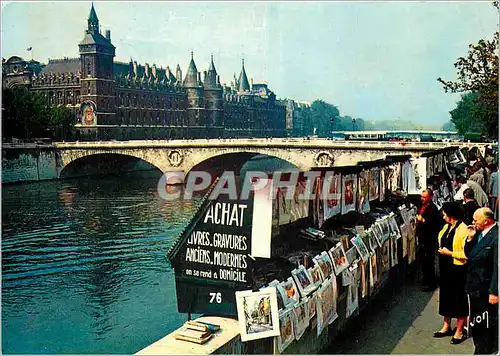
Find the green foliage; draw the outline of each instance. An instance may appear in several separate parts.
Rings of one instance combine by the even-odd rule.
[[[441,126],[441,130],[444,131],[456,131],[456,128],[452,121],[450,120]]]
[[[2,89],[2,135],[4,139],[8,139],[15,138],[29,140],[36,138],[51,138],[57,140],[70,140],[75,132],[73,119],[71,113],[61,107],[49,107],[45,97],[38,92],[30,91],[25,87],[20,86],[10,89]]]
[[[463,134],[473,132],[484,133],[489,131],[491,123],[489,109],[487,105],[478,100],[480,95],[477,93],[470,93],[462,95],[461,100],[457,103],[457,107],[449,113],[452,117],[451,121],[459,132]]]
[[[476,127],[483,129],[482,133],[492,138],[498,137],[498,85],[499,59],[498,55],[499,41],[499,33],[495,32],[492,40],[479,40],[477,44],[469,45],[469,52],[467,57],[462,57],[458,58],[454,65],[457,69],[457,81],[446,81],[438,77],[438,81],[443,84],[445,92],[460,93],[475,93],[471,97],[462,97],[463,104],[455,113],[456,117],[462,117],[466,114],[462,112],[466,107],[474,111],[469,117],[478,117],[482,120],[480,123],[472,122],[470,128],[464,123],[455,124],[460,133],[464,134],[463,129],[468,129]],[[498,8],[498,1],[493,4]]]
[[[337,130],[338,124],[338,120],[340,119],[340,115],[339,111],[337,107],[326,102],[322,100],[315,100],[311,105],[311,123],[312,127],[316,128],[316,135],[323,137],[330,136],[331,130]]]

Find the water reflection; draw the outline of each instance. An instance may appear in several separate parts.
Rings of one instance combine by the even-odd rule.
[[[84,179],[62,182],[51,182],[6,186],[2,190],[2,345],[4,353],[134,353],[171,331],[185,320],[185,315],[177,313],[172,271],[165,257],[165,253],[193,211],[200,198],[188,201],[163,201],[155,190],[160,175],[151,177],[125,177],[121,179]]]

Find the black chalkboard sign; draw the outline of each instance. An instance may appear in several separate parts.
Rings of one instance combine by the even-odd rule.
[[[179,312],[202,313],[214,315],[236,315],[235,291],[249,289],[253,282],[250,274],[251,268],[251,235],[252,229],[253,191],[247,200],[230,200],[226,195],[220,197],[216,200],[206,200],[177,242],[173,255],[169,256],[172,262],[175,272],[178,307]]]

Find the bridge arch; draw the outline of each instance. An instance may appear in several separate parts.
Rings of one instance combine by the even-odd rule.
[[[228,168],[230,169],[232,165],[239,169],[248,161],[255,156],[261,155],[282,160],[296,167],[300,170],[308,170],[312,167],[308,161],[312,162],[313,156],[306,160],[303,154],[282,148],[273,148],[267,147],[261,148],[253,147],[231,148],[198,150],[195,154],[191,154],[189,160],[186,164],[184,170],[186,174],[194,170],[202,170],[211,166],[217,165],[220,169],[224,160],[229,160]]]
[[[99,175],[116,174],[137,171],[147,171],[156,170],[161,173],[163,172],[159,167],[145,160],[141,157],[134,155],[118,153],[117,152],[113,153],[105,152],[101,153],[86,154],[79,157],[75,157],[71,160],[66,160],[58,173],[58,178],[68,178],[93,175]]]

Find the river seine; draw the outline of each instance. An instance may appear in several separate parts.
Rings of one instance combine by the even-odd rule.
[[[8,354],[132,354],[156,341],[177,328],[187,319],[186,315],[178,313],[173,269],[165,255],[171,245],[195,211],[200,195],[192,200],[164,201],[157,192],[159,171],[118,177],[92,178],[10,185],[3,185],[2,193],[2,353]],[[281,161],[270,159],[261,159],[254,162],[250,161],[242,171],[261,169],[268,171],[294,169]]]

